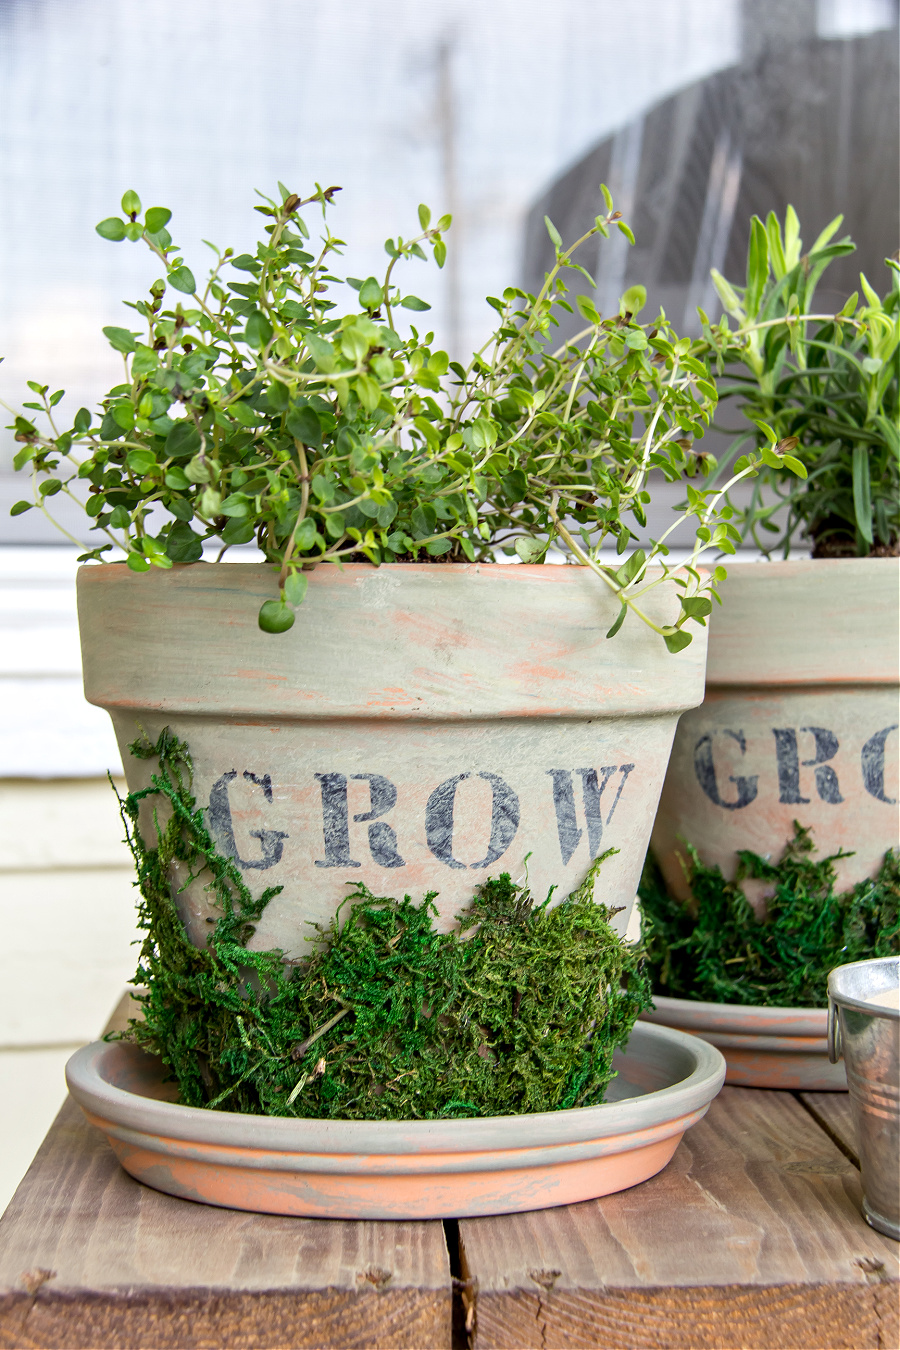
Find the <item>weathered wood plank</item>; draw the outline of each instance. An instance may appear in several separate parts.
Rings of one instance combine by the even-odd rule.
[[[563,1209],[459,1222],[467,1273],[475,1293],[476,1350],[498,1347],[709,1347],[896,1347],[900,1333],[897,1321],[897,1245],[871,1231],[861,1218],[859,1173],[791,1094],[726,1088],[701,1123],[689,1132],[667,1169],[656,1178],[621,1194]]]
[[[159,1347],[435,1347],[451,1345],[451,1274],[441,1223],[348,1222],[285,1218],[216,1209],[170,1197],[138,1184],[120,1168],[101,1134],[86,1123],[78,1107],[67,1101],[0,1224],[0,1347],[33,1347]],[[120,1025],[129,1012],[121,1004],[110,1023]]]
[[[799,1094],[801,1101],[856,1165],[859,1166],[855,1126],[848,1092],[804,1092]]]

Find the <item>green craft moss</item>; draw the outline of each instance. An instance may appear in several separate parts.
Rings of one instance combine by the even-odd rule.
[[[735,881],[727,882],[718,866],[705,867],[690,844],[692,902],[685,904],[668,894],[660,872],[649,855],[639,890],[645,948],[654,991],[668,996],[734,1004],[791,1007],[827,1007],[827,973],[837,965],[900,953],[900,857],[889,849],[875,878],[865,879],[843,893],[835,893],[835,860],[851,855],[842,852],[817,860],[809,830],[794,822],[794,838],[788,841],[780,861],[773,865],[750,850],[740,851]],[[765,920],[758,920],[740,885],[747,878],[767,882],[771,891]]]
[[[218,854],[192,794],[189,749],[164,730],[156,745],[136,741],[131,752],[160,762],[149,788],[129,794],[120,804],[138,872],[140,924],[146,932],[135,982],[142,986],[143,1020],[132,1021],[125,1037],[162,1058],[178,1082],[182,1104],[280,1116],[356,1119],[420,1119],[545,1111],[599,1104],[611,1077],[614,1050],[625,1043],[638,1013],[652,1004],[641,952],[624,944],[608,923],[612,912],[591,899],[599,857],[578,890],[556,907],[533,903],[530,892],[505,874],[484,882],[450,934],[435,931],[433,892],[420,903],[377,896],[357,885],[330,926],[314,932],[305,961],[287,964],[280,951],[251,951],[246,945],[263,910],[280,888],[271,888],[254,900],[234,862]],[[176,859],[214,892],[220,912],[204,951],[189,942],[169,888],[169,868]],[[155,848],[143,839],[137,825],[142,803],[153,805]]]

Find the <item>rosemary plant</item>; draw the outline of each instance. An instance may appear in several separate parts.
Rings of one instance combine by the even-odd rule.
[[[691,642],[688,620],[704,624],[724,567],[702,575],[696,566],[707,550],[732,553],[739,539],[725,487],[699,486],[715,463],[692,449],[711,421],[717,392],[690,338],[679,338],[664,316],[641,325],[642,287],[625,292],[617,313],[603,317],[587,297],[575,300],[585,325],[576,338],[553,348],[560,310],[572,312],[565,279],[581,243],[614,227],[633,237],[604,188],[607,211],[568,249],[549,220],[556,260],[537,296],[512,287],[489,301],[499,316],[488,342],[463,365],[435,347],[433,333],[398,327],[400,315],[430,308],[398,284],[399,264],[428,255],[443,266],[450,216],[435,221],[422,205],[414,238],[387,239],[384,275],[341,279],[330,270],[343,245],[328,228],[326,212],[337,188],[320,189],[304,199],[280,185],[280,200],[262,199],[265,236],[252,254],[214,249],[213,267],[200,285],[171,238],[168,208],[143,209],[136,192],[124,194],[121,215],[101,222],[97,231],[110,241],[144,240],[160,271],[146,298],[130,304],[136,326],[103,329],[123,361],[123,380],[102,399],[98,415],[82,407],[70,424],[56,421],[63,392],[32,382],[36,398],[15,419],[16,467],[32,472],[32,498],[14,505],[13,514],[36,508],[51,516],[54,495],[78,496],[78,480],[88,480],[87,513],[103,541],[81,558],[94,561],[119,548],[135,571],[197,561],[205,548],[255,543],[279,572],[280,598],[263,604],[259,625],[271,633],[291,627],[311,567],[340,561],[491,560],[499,548],[529,563],[542,562],[551,545],[592,570],[622,603],[611,637],[630,610],[647,623],[640,597],[672,572],[665,538],[628,551],[646,522],[650,473],[688,479],[685,512],[696,519],[696,543],[688,566],[676,576],[682,606],[673,624],[654,626],[674,652]],[[802,474],[798,460],[766,450],[745,457],[730,481],[753,474],[764,460]],[[321,208],[324,232],[313,244],[305,209]],[[614,545],[622,564],[602,563],[601,550]]]
[[[797,215],[789,206],[783,225],[771,211],[765,223],[753,218],[745,288],[731,286],[717,271],[712,274],[726,312],[738,325],[736,332],[725,317],[719,326],[704,325],[706,338],[726,378],[719,385],[719,398],[738,398],[751,425],[734,439],[730,454],[735,457],[749,443],[759,447],[766,462],[739,524],[764,553],[780,549],[786,558],[798,536],[805,537],[817,557],[897,554],[900,524],[900,262],[887,258],[892,283],[883,297],[861,273],[859,288],[835,315],[816,311],[814,291],[832,259],[855,250],[849,237],[832,242],[843,220],[838,215],[804,254]],[[807,480],[799,483],[769,446],[778,452],[796,453],[808,470]]]

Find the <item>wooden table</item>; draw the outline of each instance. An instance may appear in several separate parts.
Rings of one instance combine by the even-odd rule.
[[[565,1208],[494,1218],[402,1223],[281,1218],[207,1208],[146,1189],[121,1171],[105,1141],[67,1101],[0,1224],[0,1347],[29,1347],[179,1347],[451,1347],[714,1347],[898,1349],[898,1245],[872,1231],[860,1216],[861,1191],[847,1096],[725,1088],[658,1177],[621,1194]]]

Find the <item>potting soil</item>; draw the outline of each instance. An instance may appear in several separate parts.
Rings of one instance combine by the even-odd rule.
[[[136,741],[131,753],[159,761],[149,788],[131,793],[120,803],[140,886],[139,921],[145,932],[135,984],[142,985],[143,1020],[133,1020],[124,1037],[161,1057],[178,1082],[181,1103],[196,1107],[305,1118],[418,1119],[514,1114],[595,1105],[603,1100],[616,1048],[625,1043],[638,1013],[652,1004],[640,950],[625,945],[609,924],[613,912],[593,900],[594,879],[608,852],[595,861],[580,888],[559,905],[535,904],[527,888],[504,874],[484,882],[449,934],[435,931],[434,892],[420,903],[377,896],[357,885],[327,929],[314,929],[305,959],[287,963],[280,951],[254,951],[246,946],[262,913],[279,888],[270,888],[254,899],[234,861],[218,853],[192,792],[189,748],[165,730],[156,743]],[[203,950],[189,942],[170,887],[170,868],[175,860],[215,896],[219,912]],[[144,822],[151,804],[156,839],[148,843],[137,828],[142,805]]]

